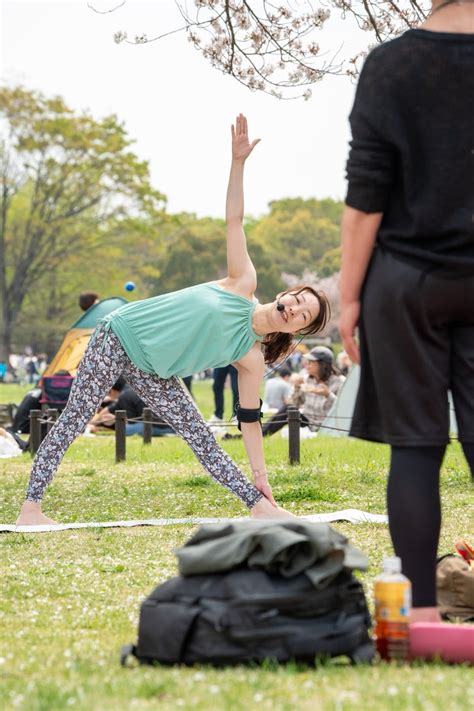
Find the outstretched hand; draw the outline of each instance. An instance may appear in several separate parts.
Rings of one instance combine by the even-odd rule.
[[[261,139],[256,139],[251,143],[249,144],[247,119],[243,114],[239,114],[236,118],[236,125],[231,125],[232,141],[232,159],[238,161],[244,162]]]
[[[272,490],[267,478],[267,475],[262,473],[263,474],[254,475],[254,482],[255,486],[273,506],[278,506],[273,496]]]

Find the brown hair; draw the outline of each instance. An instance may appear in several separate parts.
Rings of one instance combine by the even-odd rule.
[[[332,375],[338,375],[339,371],[335,368],[333,364],[329,363],[319,360],[318,363],[319,368],[318,369],[318,380],[323,383],[327,383]]]
[[[80,293],[79,298],[79,304],[80,308],[84,311],[88,310],[96,301],[100,296],[96,293],[91,291],[85,291]]]
[[[318,314],[311,323],[300,331],[300,335],[306,335],[315,334],[323,330],[329,321],[331,314],[330,304],[324,292],[318,291],[311,286],[303,285],[298,285],[281,293],[280,296],[287,294],[293,294],[298,295],[305,291],[311,292],[317,299],[319,303],[319,310]],[[282,332],[274,332],[267,335],[262,343],[264,350],[264,358],[266,363],[273,363],[279,359],[283,359],[289,354],[293,341],[293,334]]]

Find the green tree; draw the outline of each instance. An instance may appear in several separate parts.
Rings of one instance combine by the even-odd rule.
[[[341,267],[341,248],[339,245],[338,247],[328,250],[317,263],[316,268],[317,273],[322,277],[327,277],[339,271]]]
[[[163,237],[165,244],[165,252],[160,267],[160,277],[155,281],[153,289],[154,293],[161,294],[187,287],[191,285],[225,277],[226,271],[226,230],[224,221],[210,218],[197,219],[195,215],[189,214],[181,214],[176,216],[171,229],[169,225]]]
[[[50,314],[57,316],[63,286],[61,273],[68,260],[72,264],[79,255],[87,256],[99,274],[101,269],[100,251],[103,244],[117,233],[118,226],[132,215],[136,218],[151,218],[164,209],[165,197],[150,186],[148,164],[138,159],[130,149],[131,141],[115,116],[110,116],[98,121],[87,113],[75,114],[60,97],[46,98],[42,94],[18,88],[0,88],[0,358],[6,358],[11,348],[13,330],[28,302],[32,303],[47,282],[51,291],[48,301],[57,305]]]
[[[264,246],[258,243],[250,243],[249,250],[257,272],[257,286],[256,295],[262,303],[274,300],[277,293],[285,289],[286,286],[282,279],[282,273],[269,252]]]
[[[342,213],[342,203],[327,199],[322,200],[297,198],[289,198],[270,202],[270,212],[259,220],[251,225],[249,232],[252,240],[261,244],[280,272],[302,275],[305,270],[315,271],[320,260],[327,251],[337,247],[340,239],[339,225]]]
[[[166,246],[166,251],[160,266],[160,276],[154,286],[154,292],[161,294],[199,283],[220,279],[227,275],[226,249],[226,226],[224,220],[205,218],[198,219],[192,214],[174,215],[174,220],[167,228],[162,238]],[[284,287],[281,278],[281,273],[265,245],[249,239],[249,252],[257,271],[258,279],[257,294],[260,300],[272,300],[277,292]]]
[[[160,275],[160,265],[165,249],[163,235],[175,221],[164,214],[157,219],[141,218],[129,218],[120,220],[94,241],[94,249],[87,251],[82,250],[75,252],[64,259],[60,269],[52,271],[47,278],[38,283],[36,289],[26,295],[22,310],[16,322],[14,332],[14,343],[20,348],[27,344],[31,345],[36,352],[45,352],[50,356],[54,355],[66,331],[82,314],[78,305],[78,296],[81,291],[88,290],[97,292],[102,299],[112,296],[123,296],[129,300],[146,298],[153,293],[152,286]],[[126,292],[123,285],[131,279],[137,286],[134,292]]]

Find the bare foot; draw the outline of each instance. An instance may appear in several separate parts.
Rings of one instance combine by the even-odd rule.
[[[42,513],[40,503],[31,501],[25,501],[23,504],[16,522],[17,526],[49,525],[53,524],[57,524],[57,522],[49,518]]]
[[[295,516],[281,507],[273,505],[264,497],[253,506],[251,510],[251,517],[255,519],[296,519],[299,518]]]
[[[438,623],[443,622],[437,607],[417,607],[411,609],[409,619],[409,623],[422,622],[430,622]]]

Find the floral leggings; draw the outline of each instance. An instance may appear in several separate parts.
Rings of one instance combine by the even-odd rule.
[[[26,499],[32,501],[40,502],[46,487],[52,479],[67,449],[78,435],[82,433],[107,393],[121,374],[151,409],[166,421],[188,443],[203,466],[218,483],[228,488],[250,508],[262,498],[262,494],[250,483],[228,455],[220,447],[189,396],[177,377],[162,379],[158,375],[146,373],[135,366],[128,357],[116,335],[100,326],[93,335],[82,359],[65,409],[46,437],[38,450],[32,469]]]

